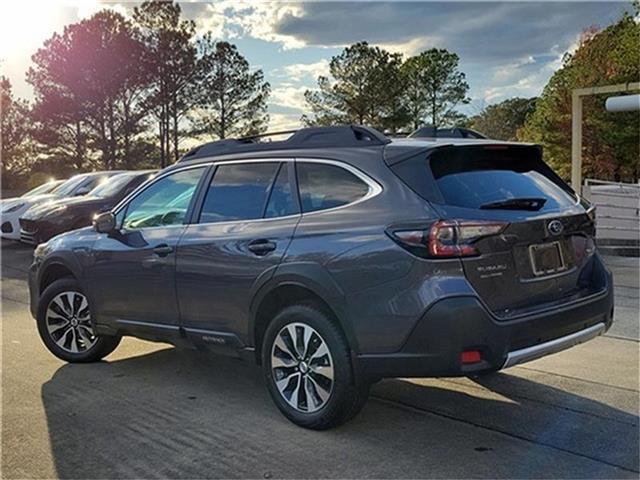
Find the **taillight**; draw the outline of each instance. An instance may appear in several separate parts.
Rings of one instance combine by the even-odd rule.
[[[471,220],[442,220],[434,223],[428,230],[416,229],[394,229],[390,232],[392,236],[400,245],[419,256],[435,258],[446,258],[471,256],[480,254],[473,243],[481,238],[501,233],[508,223],[493,221]]]

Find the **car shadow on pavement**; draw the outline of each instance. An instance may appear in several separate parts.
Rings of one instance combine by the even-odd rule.
[[[34,247],[14,240],[1,239],[1,247],[2,253],[0,253],[2,274],[2,279],[13,279],[22,280],[27,279],[28,269],[32,259]]]
[[[485,377],[466,379],[419,380],[420,384],[409,381],[392,380],[384,382],[373,390],[374,398],[409,405],[417,410],[434,414],[525,440],[625,468],[636,472],[640,469],[638,452],[640,447],[638,416],[595,400],[568,391],[572,386],[566,381],[565,390],[508,373],[500,372]],[[630,410],[637,411],[638,392],[623,392]]]
[[[41,389],[56,472],[60,478],[220,478],[323,477],[327,478],[398,477],[582,477],[603,476],[638,477],[631,470],[637,470],[638,417],[595,401],[542,384],[505,374],[478,383],[462,380],[463,384],[421,380],[422,385],[402,380],[385,380],[372,388],[372,398],[359,416],[340,428],[323,432],[306,431],[288,422],[271,402],[258,368],[237,360],[194,351],[169,348],[139,356],[96,363],[63,365]],[[487,389],[487,396],[475,395]],[[612,464],[626,468],[618,471]]]

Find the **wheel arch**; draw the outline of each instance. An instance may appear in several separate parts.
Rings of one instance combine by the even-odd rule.
[[[248,337],[250,345],[254,347],[255,359],[258,365],[261,361],[261,351],[263,336],[270,322],[278,311],[287,306],[302,303],[310,303],[325,312],[333,318],[344,335],[352,351],[357,351],[357,344],[355,336],[347,317],[345,309],[344,295],[335,282],[324,268],[317,264],[313,265],[304,266],[307,276],[299,272],[281,271],[262,287],[254,297],[251,306]]]
[[[72,278],[79,280],[78,270],[61,258],[52,258],[45,263],[40,269],[40,273],[38,276],[38,280],[37,284],[38,288],[38,295],[41,296],[45,289],[54,282],[62,278]]]

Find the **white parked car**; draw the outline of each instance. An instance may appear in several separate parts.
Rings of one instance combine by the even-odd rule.
[[[28,209],[27,205],[33,205],[34,201],[44,200],[50,198],[54,198],[53,192],[63,184],[66,180],[52,180],[41,185],[33,189],[18,197],[7,198],[0,200],[0,213],[2,217],[1,226],[2,238],[19,239],[19,233],[18,216]]]
[[[4,199],[0,202],[0,230],[2,238],[16,240],[20,240],[20,230],[19,219],[27,210],[33,206],[61,199],[62,198],[84,195],[100,183],[109,177],[122,171],[110,171],[108,172],[94,172],[76,175],[65,181],[61,181],[54,188],[46,189],[45,186],[49,186],[51,182],[30,191],[20,197]]]

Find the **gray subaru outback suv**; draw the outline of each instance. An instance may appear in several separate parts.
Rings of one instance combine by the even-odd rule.
[[[362,409],[371,383],[383,377],[482,375],[571,347],[605,332],[611,325],[613,313],[612,279],[594,245],[594,212],[543,162],[539,146],[475,138],[391,139],[362,125],[300,129],[286,141],[226,140],[202,145],[137,189],[111,211],[98,215],[92,227],[60,235],[37,247],[30,271],[31,308],[46,348],[68,362],[94,362],[113,352],[123,335],[216,351],[250,359],[261,365],[271,397],[284,415],[298,425],[319,430],[343,423]]]

